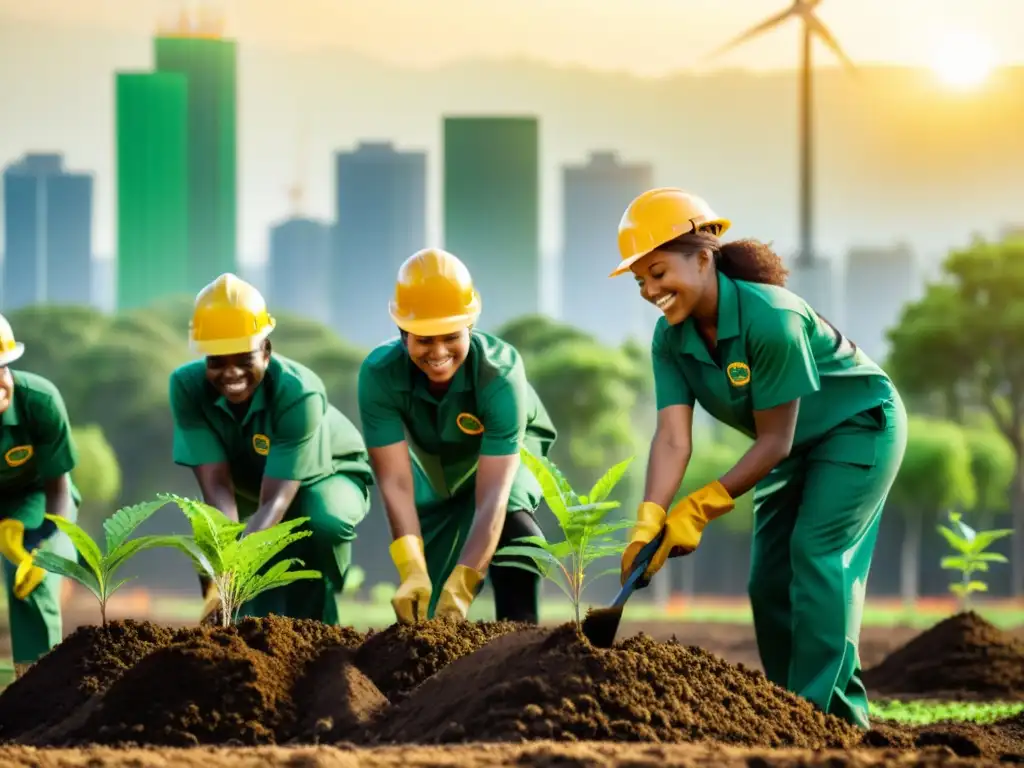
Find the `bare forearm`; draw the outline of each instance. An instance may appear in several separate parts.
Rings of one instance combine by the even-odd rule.
[[[380,489],[391,534],[393,541],[408,535],[421,536],[421,528],[414,500],[414,490],[411,482],[407,484],[400,480],[395,479],[380,483]]]
[[[68,476],[64,474],[57,478],[46,482],[44,487],[45,499],[45,508],[46,514],[67,519],[71,516],[72,501]]]
[[[789,453],[788,440],[771,436],[758,439],[736,464],[719,481],[733,499],[745,494],[770,473]]]
[[[497,548],[506,518],[507,501],[487,500],[483,506],[478,505],[471,528],[458,563],[480,572],[486,571]]]
[[[245,535],[267,529],[281,522],[294,501],[300,487],[300,482],[292,480],[284,480],[265,477],[261,487],[259,507],[247,522]]]
[[[225,465],[204,465],[195,468],[194,472],[204,503],[217,509],[231,520],[238,522],[239,518],[233,483]]]
[[[674,443],[666,437],[656,434],[651,446],[646,476],[644,500],[655,503],[667,510],[679,488],[684,476],[691,454],[691,445]]]

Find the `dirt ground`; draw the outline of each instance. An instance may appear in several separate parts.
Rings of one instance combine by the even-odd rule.
[[[103,738],[56,740],[17,739],[0,748],[0,766],[118,767],[323,766],[546,766],[772,766],[973,766],[1024,763],[1024,715],[998,727],[951,725],[914,729],[875,723],[866,740],[841,741],[841,729],[816,733],[823,724],[782,695],[699,651],[672,650],[651,641],[675,640],[704,649],[727,662],[760,671],[753,629],[743,624],[624,623],[617,638],[632,654],[595,655],[572,644],[538,639],[525,653],[514,650],[527,635],[494,640],[490,653],[481,646],[511,630],[496,626],[460,632],[454,637],[435,636],[436,629],[393,628],[368,641],[319,625],[277,637],[287,627],[240,629],[237,638],[188,631],[176,640],[178,650],[154,653],[125,674],[114,668],[100,645],[88,669],[97,691],[111,684],[104,678],[125,676],[105,697],[106,719],[82,705],[81,713],[98,727],[67,721]],[[864,629],[861,650],[863,666],[873,668],[922,631],[902,627]],[[307,677],[318,682],[314,689],[279,690],[263,683],[288,676],[287,664],[300,668],[324,643],[335,648]],[[403,720],[413,731],[399,739],[380,726],[375,741],[350,737],[390,705],[384,721]],[[195,698],[195,691],[216,689],[202,681],[232,677],[232,721],[219,713],[224,701]],[[111,638],[144,655],[168,641],[155,635],[172,630],[152,627],[148,633],[129,628],[130,637]],[[968,620],[945,647],[958,652],[949,661],[967,664],[974,624]],[[0,717],[0,730],[14,728],[15,720],[38,717],[20,694],[7,703],[16,707]],[[180,720],[151,719],[162,731],[143,730],[137,722],[141,708],[175,714]],[[729,729],[742,727],[765,736],[739,741]],[[93,620],[69,612],[66,632]],[[277,731],[276,746],[242,746],[268,743],[259,730]],[[183,722],[190,742],[168,737]],[[64,701],[67,696],[41,678],[35,681]],[[169,746],[136,748],[122,743],[135,740]],[[182,743],[238,745],[173,748]],[[479,663],[453,662],[472,653]],[[487,736],[465,744],[468,732]],[[39,690],[39,706],[53,709]],[[211,724],[207,733],[189,718]],[[354,706],[343,711],[336,708],[341,700]],[[1024,627],[1012,634],[1024,640]],[[40,748],[25,744],[65,745]]]
[[[700,745],[673,745],[533,742],[525,745],[498,744],[434,747],[390,747],[370,749],[337,747],[267,748],[117,749],[45,750],[21,747],[0,748],[0,766],[21,766],[37,768],[197,768],[265,768],[281,766],[292,768],[481,768],[493,766],[536,766],[546,768],[612,768],[661,768],[669,766],[712,768],[829,768],[889,766],[943,766],[947,768],[1006,765],[998,761],[956,757],[947,747],[915,752],[859,751],[754,750]]]
[[[666,641],[675,636],[680,643],[700,646],[734,664],[743,664],[752,669],[761,669],[752,625],[717,623],[700,624],[687,622],[631,622],[627,620],[621,625],[618,636],[620,640],[642,632],[659,641]],[[907,627],[866,627],[862,632],[861,656],[863,665],[869,667],[879,663],[891,652],[917,635],[920,631]],[[80,608],[72,604],[65,611],[65,635],[69,635],[80,625],[92,624],[97,618],[91,604]],[[10,654],[10,638],[5,632],[0,634],[0,658]],[[1024,639],[1024,626],[1014,634]]]

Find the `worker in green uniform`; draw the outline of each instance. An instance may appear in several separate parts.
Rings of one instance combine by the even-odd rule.
[[[254,616],[280,615],[338,624],[336,597],[344,587],[356,526],[369,511],[372,474],[362,437],[351,422],[328,402],[323,382],[313,371],[272,351],[269,335],[276,325],[257,289],[231,274],[223,274],[198,293],[190,328],[190,344],[206,357],[178,367],[170,376],[170,403],[174,421],[173,460],[178,464],[192,468],[205,502],[246,525],[243,536],[269,528],[285,519],[310,518],[300,530],[312,530],[312,535],[291,544],[272,562],[295,557],[324,575],[321,580],[302,580],[263,593],[242,607],[239,614]],[[206,621],[221,605],[215,586],[202,578],[205,600],[200,621]]]
[[[76,521],[81,498],[70,476],[78,460],[64,401],[56,387],[42,376],[9,368],[24,354],[24,345],[16,341],[9,322],[0,315],[0,541],[15,669],[18,675],[62,640],[61,590],[63,578],[33,565],[33,553],[42,548],[74,561],[78,558],[70,539],[43,516],[48,514]]]
[[[662,311],[653,335],[652,351],[658,419],[650,452],[645,493],[621,567],[625,579],[639,550],[664,528],[666,534],[645,575],[654,574],[670,556],[690,554],[698,545],[706,523],[732,510],[736,498],[754,488],[754,526],[749,590],[759,651],[767,678],[811,701],[822,710],[867,728],[868,708],[858,650],[865,589],[884,502],[901,464],[907,437],[906,413],[901,398],[885,372],[798,296],[783,287],[787,272],[771,248],[755,241],[720,242],[731,222],[716,215],[703,199],[673,187],[647,191],[630,204],[620,221],[618,238],[621,261],[611,276],[633,271],[642,296]],[[695,402],[720,421],[755,440],[737,464],[717,480],[672,505],[690,459],[692,415]]]
[[[466,266],[453,255],[439,249],[425,249],[411,256],[400,268],[389,314],[400,330],[400,337],[376,347],[365,360],[359,374],[358,394],[363,431],[392,532],[390,553],[402,580],[392,603],[398,620],[405,623],[436,617],[464,619],[487,574],[493,586],[497,618],[537,624],[540,577],[514,565],[533,564],[529,558],[503,556],[491,563],[496,549],[524,536],[544,537],[533,516],[543,496],[538,483],[518,458],[521,445],[540,456],[546,456],[557,435],[548,413],[527,380],[521,356],[509,343],[473,328],[482,306]]]

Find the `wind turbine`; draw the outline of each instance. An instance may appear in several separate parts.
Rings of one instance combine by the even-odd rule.
[[[838,57],[848,71],[855,71],[855,65],[839,45],[835,37],[814,12],[822,0],[795,0],[790,7],[755,26],[703,58],[715,57],[795,17],[803,21],[803,30],[799,108],[800,134],[800,212],[799,216],[800,250],[796,260],[797,265],[808,266],[814,263],[813,242],[813,186],[812,77],[812,43],[815,35]]]

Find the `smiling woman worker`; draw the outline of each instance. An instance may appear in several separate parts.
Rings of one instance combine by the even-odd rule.
[[[359,379],[359,399],[363,430],[394,539],[389,550],[402,582],[392,602],[398,619],[404,623],[436,616],[465,618],[497,548],[523,536],[543,536],[533,516],[543,496],[534,477],[518,460],[521,444],[537,455],[547,455],[557,433],[536,393],[527,381],[520,353],[501,339],[472,329],[482,306],[466,266],[451,253],[428,248],[413,255],[400,268],[390,313],[402,336],[375,348],[362,364]],[[539,577],[520,568],[495,565],[488,573],[494,588],[497,619],[538,623]]]
[[[273,352],[268,337],[276,325],[257,289],[231,274],[223,274],[198,294],[190,327],[190,343],[206,356],[177,368],[170,377],[170,401],[174,422],[173,456],[175,463],[193,468],[205,502],[231,518],[248,523],[243,535],[266,529],[285,519],[310,518],[299,530],[312,530],[313,535],[292,544],[274,560],[299,557],[307,568],[321,571],[322,580],[303,580],[263,593],[242,608],[241,615],[265,616],[271,613],[338,624],[336,593],[341,592],[350,562],[354,528],[369,511],[369,487],[374,482],[362,438],[352,423],[328,402],[322,380],[311,370]],[[215,587],[203,582],[206,600],[201,620],[220,608]]]
[[[38,548],[49,550],[75,562],[78,556],[69,539],[43,516],[49,514],[76,521],[81,497],[70,476],[78,461],[64,402],[57,388],[44,377],[10,368],[24,353],[24,345],[16,341],[7,320],[0,315],[0,551],[2,555],[15,669],[19,674],[62,640],[61,592],[62,578],[33,565],[32,553]]]
[[[754,488],[755,517],[749,590],[759,651],[767,677],[833,714],[866,728],[869,704],[860,676],[858,646],[865,588],[884,502],[900,465],[906,444],[906,414],[900,397],[886,374],[797,295],[783,288],[786,274],[779,257],[767,246],[754,241],[720,242],[730,222],[717,216],[704,200],[676,188],[649,190],[630,203],[619,225],[620,264],[611,276],[633,271],[643,297],[663,311],[654,332],[652,351],[658,419],[650,454],[645,494],[632,537],[621,562],[624,576],[640,548],[665,528],[667,534],[647,573],[658,571],[668,556],[693,552],[706,523],[734,509],[734,499]],[[692,415],[695,401],[717,419],[756,440],[752,447],[725,476],[670,506],[690,459]]]

